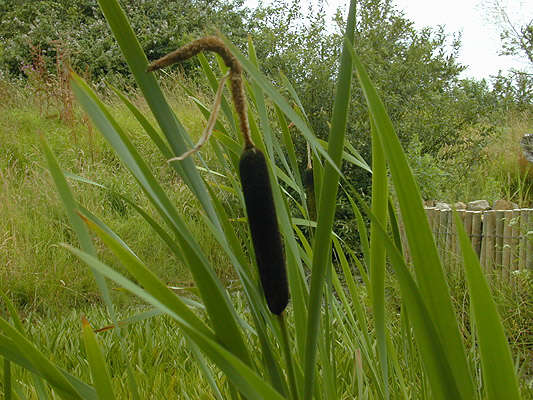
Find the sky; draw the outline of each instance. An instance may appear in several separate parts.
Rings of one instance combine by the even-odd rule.
[[[528,65],[523,61],[515,57],[498,55],[501,44],[498,31],[490,18],[490,14],[486,6],[487,1],[477,0],[452,0],[442,1],[420,0],[394,0],[399,9],[403,10],[406,16],[413,21],[417,27],[428,26],[445,25],[447,32],[462,32],[462,46],[459,61],[469,68],[462,74],[466,77],[487,78],[491,75],[496,75],[499,70],[506,71],[510,68],[525,69]],[[512,21],[520,23],[533,19],[533,1],[507,0],[501,0],[500,3],[506,6],[509,17]]]
[[[508,56],[499,56],[500,44],[499,33],[489,15],[486,5],[490,0],[393,0],[397,7],[404,12],[406,17],[414,22],[416,27],[444,25],[446,32],[451,33],[462,32],[462,45],[459,57],[459,62],[468,67],[463,73],[462,77],[487,78],[497,74],[499,70],[506,71],[512,68],[524,70],[530,66],[522,60]],[[513,22],[522,23],[533,19],[533,0],[498,0],[506,9],[510,18]],[[349,0],[325,0],[332,13],[338,7],[347,8]],[[257,0],[246,0],[247,5],[252,7],[257,4]],[[301,0],[303,5],[312,0]],[[264,4],[270,2],[267,0],[263,0]]]

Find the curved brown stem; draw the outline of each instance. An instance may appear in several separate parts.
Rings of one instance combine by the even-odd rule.
[[[240,120],[240,126],[243,136],[246,149],[254,146],[251,136],[247,116],[247,108],[244,87],[242,81],[242,68],[240,64],[229,50],[221,39],[215,36],[208,36],[196,40],[178,49],[151,63],[147,70],[149,72],[168,66],[174,63],[181,62],[190,58],[205,50],[211,51],[215,52],[221,56],[225,63],[230,69],[230,75],[231,89],[233,101]]]

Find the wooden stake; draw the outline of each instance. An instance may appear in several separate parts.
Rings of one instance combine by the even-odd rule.
[[[498,211],[495,211],[496,217],[496,230],[495,228],[496,251],[495,264],[498,269],[501,270],[503,262],[503,244],[504,222],[504,211]]]
[[[448,210],[443,211],[445,216],[444,229],[445,235],[444,233],[443,250],[443,262],[447,267],[449,271],[450,268],[450,254],[451,230],[450,228],[451,212],[452,211]]]
[[[480,263],[484,271],[485,269],[486,272],[487,258],[487,252],[486,248],[487,244],[487,218],[488,220],[487,213],[486,213],[482,211],[480,212],[481,216],[482,233],[481,240],[481,244]]]
[[[513,210],[504,210],[503,227],[502,253],[502,276],[505,280],[510,278],[511,266],[512,240],[513,242],[512,233],[512,224]]]
[[[443,259],[443,249],[445,244],[446,220],[446,215],[444,211],[440,210],[439,209],[438,214],[439,221],[438,224],[437,244],[439,255],[442,262]]]
[[[527,246],[526,255],[526,269],[533,269],[533,234],[528,233],[533,231],[533,209],[529,208],[527,211],[527,222],[526,239],[527,243],[526,248]]]
[[[459,238],[457,234],[457,227],[455,227],[456,237],[456,249],[457,267],[458,273],[462,275],[463,267],[463,260],[462,255],[461,246],[459,242]],[[458,212],[457,210],[464,228],[466,226],[467,210],[460,210]]]
[[[519,243],[520,235],[520,209],[513,209],[512,212],[512,216],[511,223],[512,231],[511,254],[510,270],[511,272],[519,269],[519,247],[520,241]]]
[[[526,268],[527,239],[528,225],[528,216],[529,212],[528,209],[520,209],[520,233],[519,256],[519,269],[522,270]]]
[[[453,215],[452,211],[448,211],[448,227],[447,248],[448,252],[447,257],[450,268],[452,270],[455,272],[456,268],[456,260],[457,262],[456,253],[456,241],[455,224],[453,220]]]
[[[496,259],[495,254],[496,239],[495,235],[496,221],[496,211],[489,210],[485,212],[486,234],[484,237],[486,244],[485,248],[486,252],[485,260],[486,262],[486,271],[491,273],[494,268]]]
[[[482,211],[473,211],[472,214],[472,245],[478,257],[480,257],[481,251],[481,230],[482,224],[481,219]]]

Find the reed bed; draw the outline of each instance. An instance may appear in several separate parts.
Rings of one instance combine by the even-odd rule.
[[[74,365],[60,366],[36,346],[7,296],[2,296],[11,320],[0,318],[0,355],[4,356],[3,387],[6,398],[25,397],[23,385],[13,377],[13,369],[30,371],[32,396],[40,398],[91,399],[140,398],[137,354],[129,348],[129,325],[164,315],[174,328],[171,338],[189,349],[191,359],[202,373],[207,398],[285,399],[390,398],[465,399],[520,399],[519,379],[495,303],[476,254],[457,213],[448,212],[440,220],[436,242],[451,246],[451,228],[456,227],[463,260],[463,270],[471,304],[469,342],[459,327],[443,264],[447,256],[438,252],[416,182],[384,106],[352,46],[355,39],[355,1],[350,2],[328,143],[319,142],[307,121],[295,90],[286,82],[287,100],[262,73],[251,39],[246,56],[226,38],[221,39],[227,54],[214,65],[198,54],[207,79],[214,93],[219,90],[217,76],[227,73],[227,55],[242,67],[248,113],[243,113],[239,101],[231,102],[223,94],[210,143],[216,156],[216,167],[206,165],[201,152],[181,160],[169,162],[168,167],[178,174],[198,201],[203,223],[227,257],[240,283],[241,306],[220,280],[199,242],[205,238],[193,235],[178,204],[173,203],[112,113],[84,80],[73,72],[70,80],[77,99],[151,204],[151,212],[124,198],[154,231],[154,240],[162,241],[188,268],[195,283],[194,298],[168,287],[106,223],[81,205],[71,189],[72,182],[80,182],[105,191],[98,183],[64,172],[42,134],[41,144],[47,163],[77,240],[62,245],[87,265],[99,287],[115,342],[111,361],[95,323],[88,318],[79,320],[84,352],[80,360],[90,372],[81,378]],[[167,102],[122,9],[116,0],[99,0],[99,4],[156,122],[152,124],[125,96],[121,96],[166,160],[173,160],[192,148],[191,138]],[[243,148],[243,115],[249,124],[251,140],[264,157],[267,169],[260,174],[269,181],[284,254],[290,303],[273,309],[269,299],[277,285],[261,280],[263,247],[256,247],[261,227],[252,225],[247,192],[243,193],[238,164]],[[371,169],[346,141],[346,125],[353,77],[364,94],[369,112],[373,156]],[[340,183],[350,197],[355,214],[370,218],[370,234],[362,222],[359,226],[364,253],[361,258],[332,232]],[[312,158],[316,220],[310,220],[306,196],[311,192],[303,186],[289,123],[308,141]],[[122,321],[114,305],[109,282],[137,296],[149,306],[149,311]],[[372,198],[369,206],[342,176],[342,160],[372,172]],[[385,280],[395,281],[401,300],[398,335],[392,335],[392,320],[385,291]],[[124,269],[112,268],[96,251],[95,237]],[[401,218],[409,255],[409,264],[404,255],[397,221]],[[213,113],[198,100],[197,104],[208,122]],[[394,207],[389,194],[389,176],[399,207]],[[234,201],[230,207],[219,199],[228,192]],[[124,378],[119,392],[112,380],[119,375]],[[370,302],[362,301],[361,280]],[[250,222],[252,234],[242,228],[242,221]],[[193,387],[184,396],[195,397],[198,389]],[[285,285],[280,280],[278,288],[284,300]],[[112,368],[116,364],[123,366],[121,372]]]

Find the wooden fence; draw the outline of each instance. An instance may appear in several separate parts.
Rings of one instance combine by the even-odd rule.
[[[498,210],[474,211],[458,210],[466,231],[485,271],[489,273],[498,272],[505,276],[510,277],[513,271],[533,268],[533,209],[515,209],[513,210]],[[462,258],[456,228],[451,210],[440,210],[434,207],[426,207],[426,212],[443,264],[449,270],[462,270]],[[405,239],[404,242],[404,252],[408,254]]]

